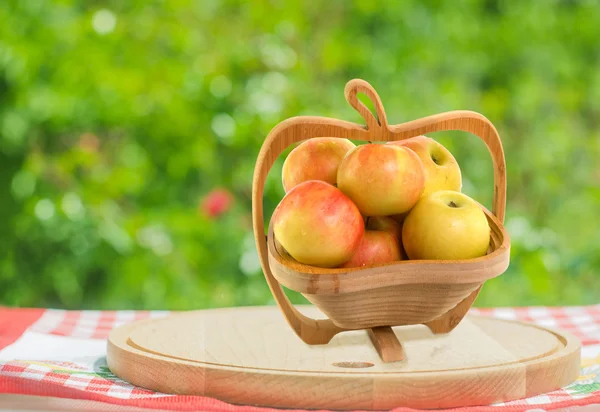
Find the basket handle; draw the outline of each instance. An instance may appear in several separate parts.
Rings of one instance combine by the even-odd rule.
[[[506,170],[504,154],[501,141],[497,131],[491,122],[481,114],[469,111],[453,111],[434,115],[394,126],[389,126],[382,103],[375,89],[364,80],[355,79],[348,82],[345,88],[345,96],[350,105],[358,111],[365,120],[366,127],[350,122],[330,118],[306,116],[290,118],[280,123],[272,129],[262,146],[257,159],[253,178],[252,201],[253,226],[257,249],[266,280],[273,295],[289,324],[302,340],[309,344],[323,344],[329,342],[334,335],[345,330],[335,325],[330,319],[316,320],[301,314],[290,302],[279,283],[273,275],[269,266],[263,209],[264,186],[268,173],[278,157],[286,148],[295,143],[314,137],[332,137],[366,141],[397,141],[432,132],[456,130],[469,132],[477,136],[485,142],[492,158],[494,169],[494,190],[492,211],[500,222],[504,222],[506,201]],[[363,93],[372,100],[376,111],[376,117],[358,98],[357,93]]]

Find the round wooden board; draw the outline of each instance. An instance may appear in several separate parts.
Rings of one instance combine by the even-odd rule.
[[[290,408],[363,409],[388,409],[399,406],[419,408],[436,408],[481,405],[517,399],[551,391],[571,383],[580,375],[580,342],[570,334],[517,322],[468,315],[449,335],[434,335],[423,325],[398,327],[393,330],[403,345],[406,359],[400,362],[382,363],[365,330],[340,333],[327,345],[306,345],[290,329],[277,307],[246,307],[180,313],[163,319],[138,321],[113,330],[109,337],[107,360],[110,368],[115,375],[136,385],[161,392],[214,397],[232,403]],[[303,313],[318,317],[319,313],[314,307],[298,307]]]

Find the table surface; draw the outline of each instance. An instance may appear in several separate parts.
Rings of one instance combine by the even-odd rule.
[[[219,400],[199,396],[193,397],[162,394],[135,387],[115,377],[106,366],[106,337],[113,328],[135,320],[168,316],[168,311],[70,311],[47,309],[18,309],[0,308],[0,410],[133,410],[189,410],[263,412],[271,410],[249,406],[241,407],[228,404]],[[564,330],[577,336],[583,342],[581,377],[573,384],[554,392],[532,398],[487,407],[456,409],[452,411],[513,411],[576,410],[591,411],[600,410],[600,305],[577,307],[542,307],[473,309],[472,313],[506,319],[515,319]],[[397,412],[410,411],[405,408],[396,408]]]

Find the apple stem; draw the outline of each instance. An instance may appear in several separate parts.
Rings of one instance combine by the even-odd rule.
[[[450,201],[449,206],[453,208],[458,208],[458,206],[454,201]]]

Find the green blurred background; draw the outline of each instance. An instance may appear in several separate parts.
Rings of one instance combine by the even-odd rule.
[[[287,1],[171,0],[167,1],[3,0],[0,7],[0,304],[72,308],[140,308],[181,309],[273,303],[255,252],[251,223],[251,180],[257,152],[271,128],[287,117],[310,114],[363,122],[342,96],[345,83],[356,76],[367,80],[378,90],[392,124],[454,109],[481,111],[498,127],[506,153],[508,176],[507,227],[512,237],[511,268],[502,276],[486,283],[476,305],[574,305],[600,302],[600,34],[600,4],[596,1],[482,1]],[[464,192],[491,207],[492,167],[485,145],[474,136],[453,132],[433,135],[453,152],[463,169]],[[268,181],[265,199],[268,214],[283,196],[279,160]],[[292,293],[294,303],[304,299]]]

